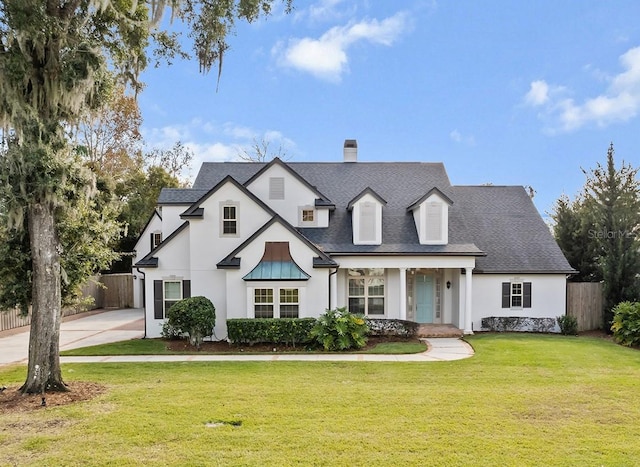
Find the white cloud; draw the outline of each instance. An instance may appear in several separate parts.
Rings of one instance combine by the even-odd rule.
[[[344,14],[338,10],[338,6],[345,1],[343,0],[321,0],[320,2],[310,6],[306,13],[312,21],[324,21],[339,18]]]
[[[531,83],[529,92],[525,95],[525,102],[530,105],[534,106],[538,106],[542,105],[547,102],[549,98],[548,94],[549,90],[548,84],[544,81],[535,81]]]
[[[235,123],[228,122],[223,125],[224,134],[230,136],[235,139],[252,139],[257,137],[257,132],[253,129],[235,124]]]
[[[605,127],[614,123],[627,121],[637,116],[640,110],[640,47],[636,47],[629,50],[619,58],[624,71],[616,75],[607,78],[608,86],[600,95],[586,99],[581,103],[570,97],[566,97],[566,88],[555,86],[549,86],[545,81],[534,81],[524,99],[526,103],[536,107],[543,106],[544,111],[541,115],[548,123],[550,132],[565,131],[573,131],[588,125],[593,124],[601,127]]]
[[[449,135],[450,139],[456,143],[463,144],[470,146],[475,146],[475,137],[472,135],[464,135],[457,129],[453,129]]]
[[[347,50],[354,44],[361,41],[390,46],[405,32],[410,28],[411,23],[409,15],[405,12],[400,12],[381,21],[375,20],[363,20],[357,23],[351,23],[345,26],[337,26],[330,29],[318,39],[312,38],[291,39],[286,46],[282,43],[275,46],[272,52],[277,58],[280,65],[307,72],[319,78],[335,82],[340,81],[342,74],[347,70],[348,62]]]

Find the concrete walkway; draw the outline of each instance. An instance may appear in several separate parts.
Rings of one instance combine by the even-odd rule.
[[[429,348],[425,352],[414,354],[386,355],[372,354],[326,354],[322,353],[304,354],[282,353],[273,355],[269,354],[164,355],[108,356],[84,357],[61,357],[61,363],[118,362],[157,362],[206,361],[337,361],[414,362],[451,361],[472,357],[474,352],[471,346],[463,340],[455,338],[425,338]],[[62,322],[60,337],[60,349],[64,350],[144,337],[143,309],[125,309],[121,310],[106,311],[88,316],[72,317]],[[17,363],[26,363],[28,356],[28,348],[29,332],[27,328],[14,332],[0,334],[0,366]]]

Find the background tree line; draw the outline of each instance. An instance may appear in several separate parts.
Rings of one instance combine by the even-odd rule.
[[[604,329],[609,330],[613,316],[612,309],[619,303],[625,301],[636,301],[640,299],[640,184],[638,180],[638,169],[624,162],[617,168],[614,159],[614,147],[612,142],[608,149],[605,165],[598,163],[594,169],[582,170],[587,179],[580,193],[572,201],[565,194],[557,200],[552,213],[554,235],[571,266],[579,272],[569,279],[578,282],[603,282]]]

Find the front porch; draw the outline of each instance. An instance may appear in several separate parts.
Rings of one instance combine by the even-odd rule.
[[[383,318],[413,321],[425,326],[421,328],[421,337],[457,337],[463,334],[472,334],[471,317],[472,308],[471,297],[472,273],[471,258],[455,261],[451,258],[420,258],[420,264],[413,263],[395,258],[376,258],[376,265],[386,267],[358,267],[340,268],[337,274],[332,275],[331,289],[335,294],[330,303],[344,304],[350,311],[364,314],[373,318]],[[366,263],[361,258],[355,266],[373,266],[370,257]]]

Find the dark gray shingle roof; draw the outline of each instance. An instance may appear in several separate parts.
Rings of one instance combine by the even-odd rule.
[[[484,272],[571,272],[572,269],[524,188],[519,186],[454,186],[454,199],[462,206],[468,230],[472,241],[487,253],[486,257],[476,259],[477,270]]]
[[[184,205],[190,205],[200,199],[208,190],[189,189],[179,188],[162,188],[158,200],[158,204],[163,205],[171,204]]]
[[[302,163],[290,162],[286,164],[336,205],[336,209],[330,213],[330,228],[310,228],[298,229],[304,236],[330,254],[350,253],[359,254],[392,254],[481,255],[483,251],[487,255],[477,259],[477,270],[484,272],[570,272],[571,268],[523,187],[505,186],[452,186],[442,163],[403,162],[383,163],[358,162],[354,163]],[[420,245],[413,217],[407,208],[435,187],[454,203],[449,207],[449,244],[442,246]],[[352,245],[351,213],[347,211],[348,203],[369,187],[388,203],[383,208],[383,245]],[[266,163],[225,162],[221,163],[204,163],[194,183],[194,196],[201,196],[228,175],[243,184],[264,167]],[[180,193],[186,200],[187,195]]]

